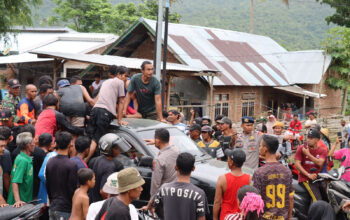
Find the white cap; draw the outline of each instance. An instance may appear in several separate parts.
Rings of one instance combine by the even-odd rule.
[[[107,179],[107,180],[102,189],[104,193],[116,195],[119,194],[118,189],[118,180],[117,175],[118,177],[118,172],[114,172],[116,173],[112,173]]]

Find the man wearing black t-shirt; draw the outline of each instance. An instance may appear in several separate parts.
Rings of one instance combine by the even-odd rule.
[[[46,167],[46,184],[48,196],[50,203],[50,211],[49,209],[50,220],[68,220],[70,216],[71,212],[72,204],[72,198],[77,187],[77,183],[78,179],[77,174],[77,165],[72,161],[68,158],[68,154],[69,148],[72,144],[72,135],[67,132],[57,132],[55,136],[55,140],[57,145],[57,151],[58,155],[48,160]]]
[[[151,206],[155,207],[158,216],[165,220],[205,220],[209,212],[207,200],[205,192],[201,189],[194,185],[190,181],[191,173],[195,168],[194,166],[195,160],[194,156],[189,153],[184,152],[179,155],[176,161],[177,181],[172,183],[165,184],[159,189],[157,193],[150,202],[148,206],[143,208],[144,209],[151,210]]]
[[[11,176],[12,164],[12,163],[10,151],[9,152],[6,148],[1,156],[0,154],[0,167],[2,168],[3,174],[3,183],[4,189],[3,191],[6,199],[6,197],[10,188],[11,179],[10,174]],[[0,142],[1,142],[7,147],[10,142],[12,141],[13,137],[12,137],[10,128],[4,126],[0,126],[0,133],[1,137],[0,138]]]
[[[120,138],[117,134],[109,133],[100,138],[99,145],[101,156],[97,157],[93,163],[92,168],[95,174],[95,178],[96,182],[94,187],[90,193],[91,202],[95,202],[100,201],[107,198],[107,194],[104,193],[102,189],[107,180],[108,176],[115,172],[121,171],[124,167],[119,161],[112,159],[118,156],[121,152],[120,144],[122,143]]]
[[[232,120],[227,117],[225,117],[220,120],[217,121],[221,124],[221,128],[222,134],[218,139],[219,142],[223,152],[225,152],[226,149],[230,149],[231,147],[231,143],[233,134],[234,134],[232,130]],[[223,156],[222,160],[227,160],[227,158],[225,154],[224,157]]]

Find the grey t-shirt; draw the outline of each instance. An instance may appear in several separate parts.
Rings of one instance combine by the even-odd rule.
[[[85,116],[86,108],[84,101],[83,93],[82,89],[80,85],[70,85],[72,86],[65,87],[58,90],[57,93],[60,97],[60,112],[61,112],[66,116],[70,116],[83,117]]]
[[[156,110],[155,103],[155,95],[156,95],[160,94],[161,90],[160,82],[157,80],[155,76],[153,76],[148,84],[144,84],[141,77],[142,77],[142,73],[138,73],[140,74],[137,74],[132,77],[128,87],[128,92],[132,92],[136,91],[137,100],[139,105],[138,110],[141,114],[145,114],[148,113],[153,112]]]
[[[105,109],[114,115],[116,115],[116,104],[117,102],[119,97],[124,97],[125,95],[124,86],[124,82],[118,78],[115,78],[111,79],[105,80],[100,89],[98,99],[94,107],[104,108]]]
[[[164,184],[157,193],[154,198],[154,205],[158,215],[164,215],[162,219],[167,220],[197,220],[198,217],[201,217],[209,214],[209,210],[206,195],[204,191],[191,183],[174,182],[172,183]]]

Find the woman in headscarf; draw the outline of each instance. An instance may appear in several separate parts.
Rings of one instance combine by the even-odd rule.
[[[266,124],[267,130],[267,134],[273,134],[273,127],[276,121],[276,120],[275,116],[271,114],[271,115],[268,116],[268,122]]]

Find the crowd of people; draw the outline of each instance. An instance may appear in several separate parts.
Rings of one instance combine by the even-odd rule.
[[[168,129],[160,128],[155,131],[154,139],[144,140],[149,145],[153,145],[160,150],[153,162],[153,167],[148,204],[140,209],[167,220],[204,219],[224,220],[253,219],[291,219],[293,207],[292,171],[278,161],[282,158],[292,157],[292,149],[296,151],[294,157],[296,167],[299,172],[298,180],[300,185],[308,191],[313,202],[309,212],[316,213],[326,209],[328,204],[319,201],[327,201],[322,182],[314,182],[319,172],[326,172],[332,168],[334,160],[340,160],[345,167],[350,161],[349,140],[350,127],[342,120],[337,141],[332,144],[328,136],[328,131],[317,124],[315,113],[310,113],[309,118],[305,123],[305,138],[302,134],[303,126],[296,114],[287,126],[276,119],[272,112],[268,112],[267,121],[258,122],[251,117],[242,117],[240,133],[235,130],[231,119],[222,115],[217,115],[213,124],[209,117],[195,118],[195,113],[192,109],[189,125],[183,124],[183,116],[178,110],[162,111],[161,102],[161,87],[159,82],[153,75],[153,64],[145,60],[141,67],[141,72],[130,77],[128,69],[122,66],[111,66],[108,71],[108,79],[102,80],[100,75],[95,75],[95,80],[87,90],[80,77],[74,76],[69,79],[60,79],[55,86],[50,76],[41,76],[37,86],[30,84],[24,87],[25,96],[21,99],[22,86],[18,79],[8,79],[8,94],[2,99],[0,115],[0,207],[11,206],[17,208],[31,202],[44,203],[47,208],[41,219],[65,220],[92,219],[139,219],[137,210],[132,202],[140,197],[145,181],[137,169],[124,166],[118,157],[130,149],[117,134],[109,133],[108,126],[115,117],[120,125],[128,125],[122,118],[141,118],[158,120],[176,127],[194,141],[198,147],[215,159],[227,162],[230,171],[218,178],[215,195],[206,195],[203,190],[191,183],[191,174],[195,169],[195,157],[187,152],[180,152],[178,148],[170,143],[170,135]],[[209,209],[207,196],[215,196],[212,213]],[[242,170],[243,166],[253,171],[253,175],[246,174]],[[345,173],[341,178],[350,182],[350,173]],[[350,204],[346,203],[343,209],[350,209]],[[336,219],[334,214],[326,219]],[[317,215],[309,215],[310,220]]]

